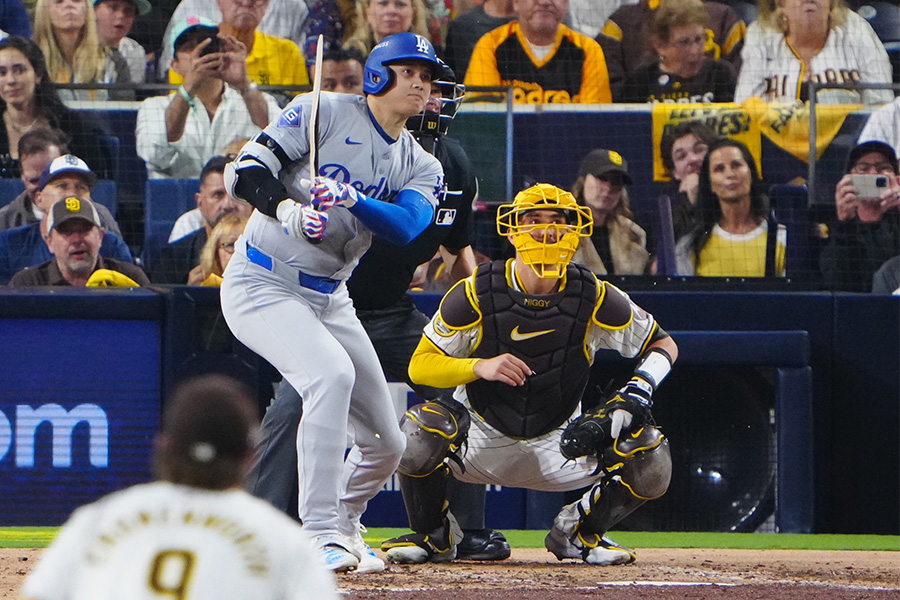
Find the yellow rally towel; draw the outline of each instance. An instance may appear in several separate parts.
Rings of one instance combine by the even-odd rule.
[[[138,283],[122,273],[108,269],[98,269],[91,275],[86,284],[87,287],[141,287]]]
[[[685,121],[698,121],[704,123],[720,136],[727,137],[741,141],[747,146],[761,171],[761,146],[759,129],[749,113],[742,106],[732,103],[699,104],[655,103],[652,109],[652,115],[654,166],[654,181],[670,181],[663,165],[660,150],[661,139],[666,129]]]
[[[742,105],[762,133],[774,143],[795,157],[808,163],[810,144],[810,115],[809,104],[798,101],[794,102],[774,102],[768,103],[757,96],[746,100]],[[842,126],[847,115],[864,106],[859,104],[816,104],[816,158],[820,157]]]

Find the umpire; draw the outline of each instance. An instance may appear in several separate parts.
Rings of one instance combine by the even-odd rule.
[[[470,243],[473,236],[472,207],[478,196],[478,185],[469,159],[457,140],[445,136],[465,94],[464,86],[458,83],[452,70],[448,66],[442,77],[432,83],[432,94],[423,112],[408,119],[407,126],[423,148],[439,159],[445,173],[445,189],[431,225],[407,246],[399,247],[377,236],[355,269],[347,284],[357,315],[372,342],[384,371],[391,378],[404,381],[427,401],[453,391],[414,384],[409,380],[408,365],[429,318],[417,310],[408,290],[417,266],[430,260],[440,250],[452,280],[457,281],[472,274],[477,263]],[[259,457],[243,484],[249,492],[296,517],[297,488],[296,456],[296,432],[302,413],[302,398],[286,381],[282,381],[264,417],[258,448]],[[510,557],[510,547],[502,533],[484,527],[485,486],[461,483],[454,488],[451,503],[465,536],[457,548],[458,557],[473,560],[502,560]]]

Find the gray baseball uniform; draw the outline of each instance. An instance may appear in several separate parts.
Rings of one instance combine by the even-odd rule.
[[[316,533],[356,534],[367,503],[396,469],[405,441],[400,432],[388,389],[375,351],[356,315],[344,283],[370,243],[372,233],[342,205],[329,210],[325,239],[316,245],[304,238],[287,235],[269,204],[246,197],[256,207],[227,269],[221,291],[223,313],[232,332],[243,343],[269,361],[304,398],[304,416],[298,431],[299,515],[306,527]],[[398,140],[391,139],[374,120],[363,97],[323,92],[319,114],[319,175],[350,185],[372,199],[393,202],[399,194],[420,196],[434,207],[444,182],[440,162],[422,149],[405,129]],[[309,174],[308,132],[311,95],[298,96],[258,137],[245,146],[236,164],[248,157],[263,165],[281,181],[294,201],[309,203],[308,193],[299,182]],[[345,461],[344,454],[349,433],[355,446]]]

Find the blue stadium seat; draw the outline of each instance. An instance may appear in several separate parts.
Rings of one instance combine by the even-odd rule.
[[[92,191],[91,196],[94,201],[107,207],[114,218],[116,217],[118,204],[117,199],[117,185],[115,181],[109,180],[100,180]],[[19,179],[0,179],[0,207],[7,205],[24,190],[24,183]]]
[[[145,270],[149,269],[153,256],[157,256],[161,248],[167,244],[169,235],[175,222],[183,213],[196,208],[195,194],[199,188],[199,179],[150,179],[145,185],[144,228],[144,243],[141,254],[142,265]]]
[[[900,83],[900,7],[897,3],[884,0],[869,0],[862,3],[855,9],[857,13],[868,21],[884,45],[892,65],[893,83]]]
[[[0,181],[0,207],[6,206],[9,203],[24,190],[24,183],[18,178],[13,179],[3,178]]]
[[[108,167],[107,177],[114,180],[118,180],[120,173],[119,167],[120,163],[120,157],[121,143],[118,137],[111,135],[105,135],[100,138],[101,144],[101,148],[104,153]]]
[[[787,243],[785,260],[786,275],[794,279],[807,280],[813,277],[817,272],[817,240],[814,234],[814,226],[810,214],[807,185],[772,185],[769,190],[769,197],[776,220],[787,228]]]
[[[667,194],[658,196],[658,227],[656,243],[657,269],[657,275],[677,275],[675,252],[675,244],[671,200]]]

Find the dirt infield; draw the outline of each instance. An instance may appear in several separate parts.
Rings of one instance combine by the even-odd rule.
[[[573,561],[559,562],[544,550],[515,549],[511,559],[498,563],[456,562],[445,565],[390,566],[388,572],[380,575],[340,575],[338,585],[350,600],[368,600],[389,597],[393,600],[409,600],[426,597],[430,600],[574,600],[578,598],[601,597],[605,600],[634,600],[666,597],[705,600],[725,598],[786,600],[792,598],[875,600],[900,599],[900,552],[674,549],[640,549],[636,564],[617,567],[596,567]],[[40,550],[0,549],[0,598],[15,598],[25,576],[40,555]]]

